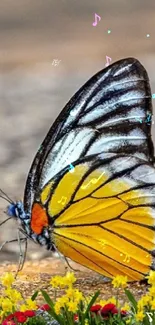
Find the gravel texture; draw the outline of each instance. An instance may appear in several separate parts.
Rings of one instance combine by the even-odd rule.
[[[64,276],[67,270],[71,271],[71,269],[66,268],[66,263],[55,257],[50,258],[46,258],[39,262],[34,262],[30,261],[26,262],[22,271],[18,274],[15,286],[26,298],[31,297],[34,292],[38,289],[42,289],[47,290],[51,298],[54,298],[54,291],[49,283],[52,276],[57,275]],[[85,268],[74,262],[70,261],[70,264],[72,268],[76,269],[75,274],[77,280],[74,286],[85,294],[85,296],[89,296],[93,294],[99,289],[101,293],[101,298],[106,299],[116,295],[116,289],[114,289],[110,281],[108,281],[102,276],[92,271]],[[146,292],[148,286],[144,284],[140,284],[138,281],[134,283],[129,283],[129,288],[134,294],[137,299]],[[17,268],[16,264],[3,263],[0,267],[0,276],[5,272],[16,272]],[[122,289],[120,289],[120,293],[121,297],[120,301],[123,303],[126,299],[125,295]],[[43,303],[42,295],[39,295],[37,299],[38,303]],[[57,296],[61,296],[64,292],[62,289],[57,291]],[[2,289],[0,288],[0,294]]]

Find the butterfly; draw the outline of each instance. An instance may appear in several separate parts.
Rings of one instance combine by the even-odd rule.
[[[67,257],[107,277],[112,278],[117,275],[126,275],[129,281],[139,280],[145,277],[149,270],[154,268],[153,260],[155,245],[155,185],[154,150],[151,135],[151,125],[137,123],[136,117],[146,118],[148,114],[152,114],[151,92],[147,72],[138,60],[131,58],[126,58],[114,63],[96,74],[80,88],[64,108],[48,132],[35,157],[29,172],[26,183],[23,202],[19,201],[15,202],[11,201],[7,211],[9,217],[14,218],[20,223],[19,230],[22,234],[50,250],[57,250]]]

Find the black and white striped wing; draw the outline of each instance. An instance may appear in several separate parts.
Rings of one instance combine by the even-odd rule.
[[[68,165],[87,156],[111,152],[110,153],[132,155],[142,159],[152,164],[153,160],[153,146],[151,138],[151,126],[145,122],[148,114],[152,114],[151,93],[148,77],[146,71],[139,61],[133,58],[128,58],[119,61],[102,70],[92,77],[71,99],[62,111],[52,126],[37,153],[30,170],[27,181],[25,190],[24,203],[25,211],[30,212],[34,199],[45,185],[51,179],[60,172]]]

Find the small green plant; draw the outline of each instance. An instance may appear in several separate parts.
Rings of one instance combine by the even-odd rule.
[[[31,299],[24,299],[20,292],[11,287],[14,281],[14,278],[12,274],[7,273],[0,279],[4,288],[3,297],[0,298],[0,309],[1,325],[19,325],[23,324],[28,325],[155,325],[155,272],[151,270],[148,278],[148,282],[150,285],[148,292],[137,301],[131,292],[127,289],[127,277],[121,276],[117,276],[113,279],[112,283],[116,291],[116,297],[112,297],[107,300],[99,300],[99,292],[97,292],[91,297],[85,297],[83,293],[74,287],[74,284],[76,280],[74,273],[68,272],[64,277],[56,276],[51,279],[50,283],[55,292],[55,298],[52,300],[45,290],[40,290],[45,300],[46,304],[40,307],[38,307],[35,301],[39,291],[35,292]],[[119,290],[123,288],[128,299],[128,304],[121,306],[119,299],[120,298],[120,294]],[[65,294],[58,298],[58,290],[64,288]]]

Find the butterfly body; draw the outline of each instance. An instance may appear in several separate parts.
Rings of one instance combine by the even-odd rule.
[[[23,203],[20,201],[18,201],[13,204],[9,205],[8,208],[7,212],[8,216],[14,217],[18,222],[20,227],[19,228],[23,234],[27,235],[25,236],[32,240],[36,243],[40,244],[41,246],[45,246],[47,250],[51,250],[51,251],[55,250],[54,247],[54,246],[51,240],[51,228],[46,224],[42,224],[42,227],[40,227],[40,231],[39,233],[35,233],[32,228],[33,228],[31,222],[31,217],[27,214],[26,214],[24,210]]]
[[[62,111],[52,126],[39,149],[34,159],[26,183],[23,204],[19,202],[11,205],[8,211],[10,216],[16,217],[21,223],[21,227],[27,237],[51,250],[57,249],[65,256],[107,277],[112,277],[116,275],[127,275],[129,280],[140,280],[148,273],[150,268],[154,269],[153,256],[155,248],[155,183],[154,150],[151,135],[151,127],[145,123],[137,123],[135,116],[147,118],[147,114],[152,115],[151,91],[147,74],[144,68],[136,59],[128,58],[115,63],[93,76],[73,97]]]

